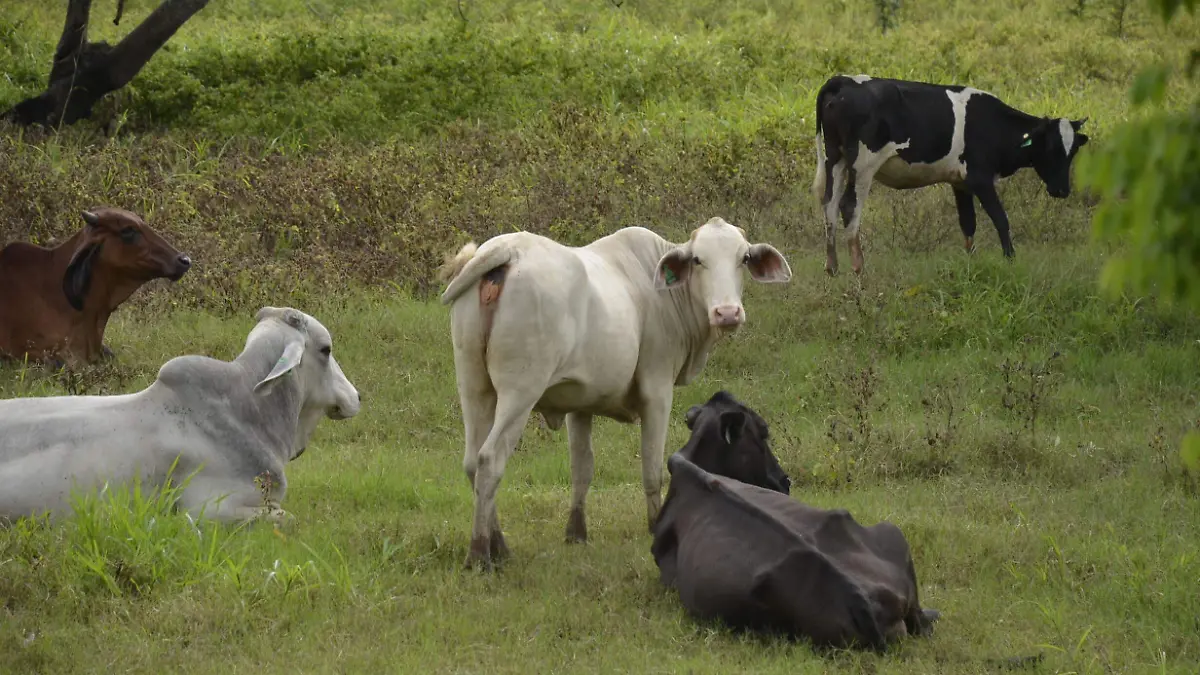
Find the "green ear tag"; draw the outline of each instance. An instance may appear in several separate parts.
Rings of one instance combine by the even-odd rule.
[[[665,280],[668,285],[676,283],[678,278],[675,272],[670,267],[666,267],[664,271],[664,276]]]
[[[1030,147],[1032,143],[1032,139],[1030,138],[1028,134],[1025,134],[1023,138],[1025,139],[1023,143],[1019,146],[1023,148],[1026,147]]]

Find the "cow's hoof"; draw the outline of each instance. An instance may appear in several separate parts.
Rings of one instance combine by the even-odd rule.
[[[494,561],[490,551],[494,544],[490,543],[485,537],[477,537],[472,540],[469,552],[464,562],[464,568],[470,570],[475,570],[485,572],[490,572],[494,570]]]
[[[576,544],[586,543],[588,538],[586,522],[583,512],[577,509],[572,509],[569,516],[565,532],[565,538],[567,543]]]
[[[496,562],[506,559],[510,556],[510,552],[503,535],[500,531],[494,531],[490,538],[489,551],[491,559]]]
[[[477,555],[473,553],[469,553],[464,562],[464,569],[472,571],[487,573],[493,572],[495,568],[494,562],[487,555]]]
[[[925,621],[931,624],[937,622],[941,617],[941,613],[939,610],[928,608],[922,609],[922,615]]]
[[[975,245],[972,237],[966,237],[964,245],[966,253],[975,253]]]
[[[113,359],[115,356],[114,352],[106,345],[102,344],[101,351],[101,359],[106,360]]]
[[[272,508],[267,511],[264,518],[278,528],[286,528],[294,524],[296,520],[296,517],[280,508]]]

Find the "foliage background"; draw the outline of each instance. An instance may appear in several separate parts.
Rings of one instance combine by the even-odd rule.
[[[822,81],[836,71],[973,84],[1033,113],[1089,118],[1089,154],[1119,145],[1119,125],[1140,118],[1126,92],[1146,63],[1183,63],[1200,31],[1192,14],[1165,24],[1146,2],[1108,2],[923,0],[903,3],[886,34],[878,30],[874,2],[808,0],[663,2],[336,0],[216,2],[190,22],[95,121],[56,133],[0,130],[0,240],[58,241],[79,228],[78,209],[104,202],[138,210],[197,262],[180,284],[153,283],[117,314],[108,334],[118,362],[60,374],[21,365],[0,367],[0,396],[131,392],[150,383],[163,361],[186,352],[233,358],[260,304],[290,304],[314,313],[333,330],[339,360],[369,401],[355,421],[324,424],[304,458],[288,469],[294,530],[231,530],[193,525],[146,496],[96,506],[68,525],[27,524],[0,533],[0,672],[212,671],[659,672],[994,672],[996,658],[1044,653],[1048,672],[1193,672],[1200,657],[1200,507],[1175,448],[1198,416],[1196,315],[1133,289],[1104,296],[1095,285],[1104,266],[1130,242],[1090,240],[1100,195],[1085,189],[1053,201],[1030,173],[1003,184],[1018,260],[1006,264],[982,216],[976,255],[963,254],[949,190],[873,191],[864,222],[868,275],[824,277],[822,224],[809,190],[814,168],[812,100]],[[740,636],[689,619],[658,581],[642,519],[635,427],[598,422],[590,546],[560,544],[569,491],[565,437],[531,422],[499,496],[516,559],[494,579],[461,573],[472,497],[460,470],[461,433],[445,310],[435,302],[434,266],[466,240],[524,228],[579,244],[624,225],[643,224],[675,239],[717,214],[782,249],[796,273],[790,286],[747,288],[748,327],[716,352],[699,381],[677,392],[668,451],[687,439],[681,412],[726,387],[770,420],[775,449],[805,502],[848,508],[864,523],[888,518],[902,526],[916,553],[923,602],[946,613],[933,640],[912,642],[890,655],[814,655],[806,646]],[[61,25],[61,6],[36,0],[8,0],[0,12],[0,109],[40,90]],[[114,40],[151,9],[151,0],[128,0],[123,27],[114,28],[98,2],[92,38]],[[1172,79],[1154,115],[1186,111],[1198,93],[1194,80]]]

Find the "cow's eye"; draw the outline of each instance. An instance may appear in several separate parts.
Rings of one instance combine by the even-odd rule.
[[[134,242],[139,234],[137,229],[133,227],[126,227],[119,232],[119,236],[123,242],[128,243]]]
[[[692,263],[695,265],[702,265],[702,261],[701,260],[698,256],[694,256],[692,259]]]
[[[331,346],[326,346],[321,348],[320,353],[323,355],[327,357],[331,355]]]

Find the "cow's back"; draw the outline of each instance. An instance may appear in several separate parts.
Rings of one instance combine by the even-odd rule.
[[[790,527],[781,526],[788,518],[779,506],[796,503],[785,495],[716,476],[722,487],[713,491],[698,490],[673,504],[674,509],[688,510],[681,523],[674,582],[686,607],[699,617],[719,617],[733,626],[779,630],[807,637],[817,644],[843,646],[853,642],[874,643],[878,635],[871,601],[846,574],[820,550]]]
[[[76,396],[0,400],[0,518],[14,518],[45,509],[60,514],[69,507],[70,492],[73,488],[94,490],[106,481],[123,479],[136,472],[149,479],[165,471],[166,467],[158,467],[157,454],[148,449],[144,439],[148,434],[147,427],[158,421],[152,410],[146,409],[141,394],[115,396]]]
[[[499,292],[489,297],[481,290],[465,290],[455,299],[450,316],[457,364],[472,371],[467,377],[482,379],[481,368],[496,388],[543,388],[538,410],[552,413],[585,410],[622,419],[630,418],[628,400],[639,357],[647,293],[653,291],[653,277],[644,269],[644,259],[653,254],[644,234],[624,229],[581,248],[568,247],[542,236],[522,232],[497,236],[480,246],[474,258],[489,256],[506,261]]]
[[[64,338],[69,328],[66,310],[71,310],[61,289],[61,278],[49,278],[48,273],[54,255],[51,250],[23,242],[15,242],[0,249],[0,357],[8,356],[19,358],[29,349],[37,359]]]

